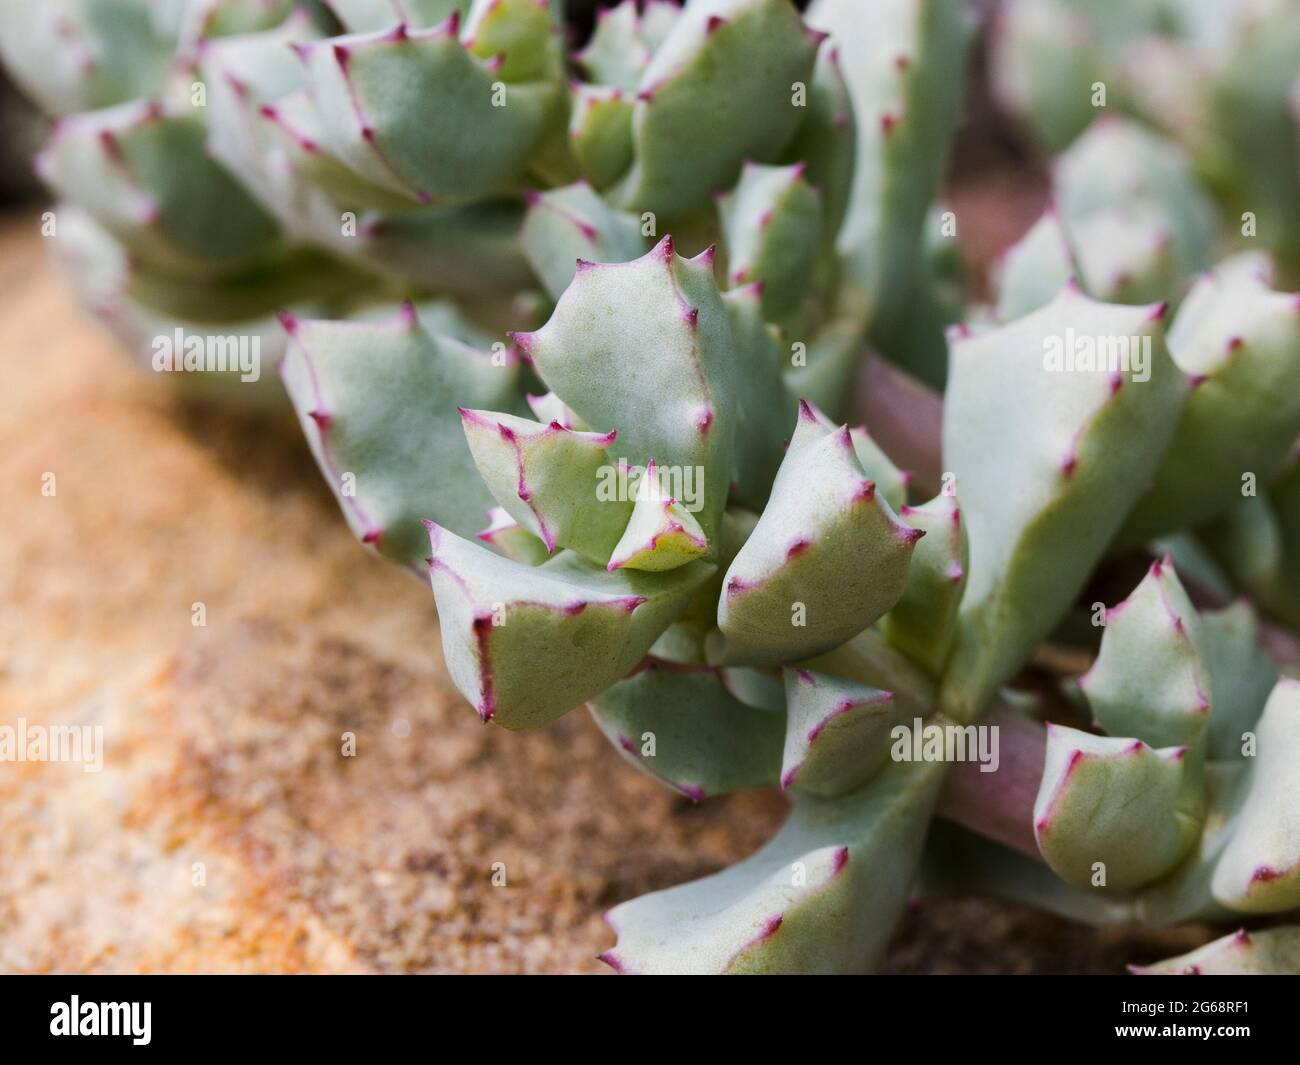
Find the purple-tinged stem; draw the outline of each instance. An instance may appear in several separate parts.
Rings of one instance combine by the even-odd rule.
[[[943,407],[942,396],[917,379],[872,353],[866,359],[860,372],[852,416],[865,424],[870,434],[898,466],[911,472],[918,490],[927,496],[937,494],[941,486],[942,463],[941,448]]]
[[[1260,645],[1279,667],[1284,668],[1300,666],[1300,636],[1290,630],[1261,620],[1259,630]]]
[[[995,706],[978,722],[982,726],[997,726],[999,730],[999,764],[996,772],[982,773],[977,761],[955,763],[948,773],[937,811],[939,815],[979,834],[1037,859],[1041,858],[1033,832],[1033,809],[1045,763],[1046,733],[1044,726],[1009,708]]]

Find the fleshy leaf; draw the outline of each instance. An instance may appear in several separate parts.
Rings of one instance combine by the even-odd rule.
[[[1053,182],[1056,199],[1068,231],[1093,216],[1119,208],[1144,211],[1163,221],[1177,275],[1187,277],[1207,266],[1214,233],[1214,211],[1210,200],[1200,187],[1182,150],[1134,121],[1114,115],[1105,115],[1093,123],[1054,163]]]
[[[857,144],[852,101],[840,61],[839,48],[827,46],[819,51],[812,81],[808,88],[807,115],[785,155],[788,162],[806,164],[805,180],[821,194],[823,242],[833,247],[847,211],[852,188]]]
[[[779,774],[785,715],[741,703],[726,689],[716,670],[675,667],[650,660],[632,677],[617,684],[590,702],[591,713],[603,732],[627,760],[694,801],[743,789],[774,786]]]
[[[870,5],[857,0],[816,0],[808,10],[809,25],[830,32],[839,49],[856,123],[856,162],[851,199],[838,242],[852,282],[875,316],[875,328],[887,333],[893,325],[889,319],[906,311],[906,295],[921,248],[921,229],[942,177],[951,137],[960,118],[964,67],[970,34],[967,16],[961,5],[913,0],[878,0]]]
[[[634,216],[612,209],[586,182],[540,193],[532,193],[520,238],[525,255],[553,299],[559,299],[583,262],[620,263],[639,258],[646,253],[646,240],[642,237],[640,221]]]
[[[1048,725],[1046,764],[1034,809],[1035,835],[1045,860],[1057,874],[1073,886],[1113,889],[1135,888],[1153,882],[1171,871],[1188,854],[1200,832],[1199,811],[1184,809],[1181,798],[1186,794],[1184,748],[1153,749],[1139,740],[1096,736],[1062,726]]]
[[[867,476],[854,451],[848,428],[828,430],[807,405],[803,405],[796,431],[758,525],[728,569],[718,610],[718,625],[726,639],[726,662],[738,664],[762,664],[810,657],[832,649],[868,627],[895,603],[902,593],[913,548],[922,533],[901,523]]]
[[[583,173],[596,188],[604,190],[625,173],[633,160],[632,121],[634,104],[620,88],[606,86],[578,85],[573,87],[573,98],[568,133],[572,150]]]
[[[1099,304],[1067,288],[1050,304],[1012,324],[954,342],[944,418],[944,462],[962,506],[970,542],[970,576],[960,612],[956,642],[943,681],[940,708],[960,721],[969,720],[1044,638],[1075,599],[1126,514],[1143,491],[1171,437],[1190,386],[1169,358],[1163,342],[1162,309]],[[1096,345],[1120,337],[1131,351],[1126,374],[1122,359],[1089,371],[1084,362],[1071,371],[1064,350],[1081,336]]]
[[[720,676],[724,685],[737,699],[749,706],[784,714],[786,710],[785,689],[779,674],[774,672],[740,667],[721,668]]]
[[[595,27],[587,45],[573,56],[574,60],[587,74],[592,81],[632,94],[636,92],[655,48],[643,35],[642,17],[638,11],[636,0],[623,0],[618,5],[597,10]]]
[[[1199,617],[1168,560],[1157,561],[1129,598],[1107,611],[1100,652],[1091,669],[1079,681],[1098,723],[1112,736],[1135,736],[1156,748],[1183,746],[1199,750],[1209,718],[1214,694],[1203,645]]]
[[[654,51],[663,45],[681,15],[682,5],[676,0],[641,0],[641,10],[640,33],[647,45]]]
[[[637,212],[650,211],[668,220],[705,209],[714,190],[732,186],[745,158],[767,163],[777,159],[796,131],[805,112],[795,101],[794,84],[808,84],[822,36],[807,29],[789,0],[697,0],[683,12],[641,76],[633,121],[635,160],[632,169],[611,194],[618,205]],[[690,145],[689,165],[683,165],[682,145]]]
[[[530,394],[526,396],[527,402],[537,420],[547,424],[557,422],[566,429],[585,431],[589,428],[553,393],[546,393],[539,396]]]
[[[388,276],[403,288],[415,285],[488,304],[502,299],[505,294],[531,288],[537,283],[519,247],[517,237],[523,210],[516,203],[496,201],[456,208],[395,215],[367,216],[358,227],[357,236],[345,238],[346,249],[369,269]]]
[[[615,684],[634,668],[661,634],[688,606],[692,592],[714,571],[711,565],[700,561],[665,574],[641,574],[626,570],[613,575],[567,551],[533,568],[501,557],[429,522],[432,551],[430,575],[439,615],[444,655],[452,681],[483,718],[513,730],[541,728]]]
[[[221,37],[250,34],[265,30],[285,20],[294,9],[293,0],[188,0],[182,17],[180,38],[182,48]]]
[[[1300,927],[1291,926],[1250,932],[1243,929],[1214,941],[1194,951],[1147,966],[1129,966],[1130,973],[1137,975],[1300,975]]]
[[[132,251],[158,265],[189,270],[208,277],[243,268],[275,247],[276,225],[221,166],[206,153],[203,121],[190,115],[171,115],[160,105],[146,101],[62,119],[35,164],[42,179],[61,196],[84,210]]]
[[[867,316],[859,310],[852,310],[831,320],[821,327],[807,343],[799,342],[803,350],[790,351],[784,375],[790,392],[839,417],[845,414],[845,397],[862,361],[863,339]],[[801,364],[794,361],[796,353],[802,357]]]
[[[877,491],[893,510],[897,511],[905,505],[910,478],[909,474],[897,468],[888,456],[869,434],[863,425],[851,429],[849,433],[855,455],[867,475],[876,485]],[[799,405],[799,425],[805,426],[804,433],[817,427],[826,432],[833,432],[838,426],[813,403],[802,401]],[[797,439],[804,435],[797,431]]]
[[[869,971],[879,960],[906,903],[929,817],[943,776],[943,764],[922,762],[886,766],[868,786],[835,800],[798,797],[792,815],[772,841],[746,861],[707,878],[653,893],[615,907],[606,918],[618,935],[618,945],[600,957],[615,969],[627,973],[857,973]]]
[[[9,74],[50,115],[57,116],[115,106],[154,93],[164,78],[176,48],[178,25],[160,18],[156,6],[146,0],[101,0],[93,5],[81,0],[4,0],[0,5],[0,55]]]
[[[1277,293],[1249,273],[1231,272],[1225,277],[1213,272],[1200,278],[1182,305],[1169,331],[1168,346],[1177,365],[1197,383],[1159,468],[1152,490],[1140,503],[1121,533],[1121,543],[1133,545],[1172,530],[1201,524],[1242,499],[1247,475],[1262,487],[1277,477],[1286,465],[1300,432],[1300,294]]]
[[[1081,284],[1089,294],[1102,301],[1135,304],[1156,301],[1180,291],[1183,274],[1176,256],[1176,248],[1166,220],[1160,213],[1143,206],[1121,205],[1111,209],[1098,211],[1069,225]]]
[[[1300,465],[1299,461],[1263,494],[1244,498],[1220,517],[1198,530],[1200,538],[1215,560],[1236,585],[1249,593],[1262,612],[1292,626],[1300,627]]]
[[[1258,913],[1277,913],[1300,906],[1300,809],[1294,798],[1300,788],[1300,680],[1284,677],[1276,684],[1256,726],[1257,752],[1227,847],[1214,872],[1211,888],[1216,899],[1236,910]]]
[[[747,162],[735,187],[719,198],[718,207],[729,260],[729,281],[732,287],[760,282],[763,313],[770,320],[781,320],[797,310],[812,281],[818,252],[822,242],[823,215],[820,194],[806,181],[806,164],[799,163],[786,167],[768,166]]]
[[[324,311],[321,300],[340,277],[356,281],[332,264],[299,263],[300,268],[268,276],[264,271],[217,283],[147,270],[87,214],[69,205],[57,206],[58,238],[51,241],[60,269],[84,304],[139,364],[155,370],[184,369],[172,377],[177,386],[193,398],[210,401],[224,399],[249,407],[280,408],[284,393],[271,369],[284,354],[286,335],[268,305],[290,304],[310,314]],[[207,336],[214,332],[214,314],[220,321],[219,334],[234,341],[225,351],[225,367],[215,367],[205,362],[201,350],[199,364],[186,367],[185,351],[173,345],[174,363],[159,365],[159,338]]]
[[[474,0],[460,37],[468,53],[486,61],[500,57],[494,72],[506,83],[545,79],[552,73],[556,59],[551,18],[547,0]]]
[[[617,438],[614,431],[605,434],[568,430],[557,422],[545,424],[512,415],[480,410],[460,409],[465,435],[477,469],[493,498],[525,528],[543,541],[549,551],[569,547],[594,563],[604,564],[632,514],[631,502],[614,492],[600,495],[602,470],[611,483],[615,467],[606,450]]]
[[[698,523],[683,503],[672,497],[661,480],[656,463],[652,460],[638,479],[634,504],[621,538],[613,549],[607,567],[611,572],[623,568],[653,572],[675,569],[707,554],[709,545]]]
[[[796,415],[796,401],[782,378],[783,351],[776,329],[764,320],[759,287],[747,286],[724,293],[723,302],[730,316],[738,366],[736,408],[735,476],[732,495],[742,505],[758,510],[762,509],[784,456],[783,438]]]
[[[969,560],[966,532],[956,497],[942,494],[924,505],[913,507],[903,506],[899,512],[901,519],[926,534],[913,552],[904,593],[898,602],[880,622],[881,632],[890,643],[935,675],[940,675],[953,638],[957,613],[965,587]]]
[[[781,772],[781,787],[827,798],[849,793],[867,782],[889,760],[892,727],[905,721],[911,724],[907,711],[898,708],[892,693],[851,681],[801,669],[784,670],[788,719]]]
[[[264,32],[206,41],[198,55],[198,71],[207,90],[207,147],[212,156],[240,180],[261,205],[297,240],[345,251],[340,220],[341,210],[325,188],[304,176],[315,168],[328,175],[347,173],[341,165],[307,149],[320,147],[310,134],[300,131],[296,137],[277,121],[277,106],[291,99],[309,115],[301,125],[315,129],[317,120],[304,92],[306,74],[291,45],[321,36],[305,9],[297,9],[282,25]]]
[[[955,213],[936,203],[928,213],[922,228],[918,253],[912,263],[912,273],[897,305],[876,317],[868,335],[873,349],[932,388],[942,391],[947,381],[947,331],[953,326],[976,328],[982,308],[967,306],[964,256],[956,236]]]
[[[934,681],[922,667],[887,642],[874,626],[831,651],[800,662],[798,666],[811,672],[819,672],[893,693],[900,712],[909,717],[923,717],[930,713],[936,698]]]
[[[1054,208],[1049,208],[1020,240],[1010,248],[999,265],[997,316],[1001,321],[1010,321],[1028,314],[1051,302],[1065,285],[1077,276],[1074,253],[1067,240],[1059,214]]]
[[[1278,678],[1278,670],[1260,646],[1258,618],[1248,602],[1242,601],[1220,611],[1208,611],[1201,614],[1200,636],[1204,658],[1212,679],[1213,693],[1213,708],[1208,725],[1208,757],[1228,760],[1242,758],[1245,732],[1255,725]]]
[[[453,530],[473,537],[493,500],[476,473],[456,407],[509,408],[514,400],[518,371],[518,360],[497,365],[491,355],[428,332],[409,304],[393,319],[381,322],[285,321],[292,340],[282,368],[283,379],[313,452],[354,533],[386,557],[403,565],[417,566],[428,552],[421,520],[432,517]]]
[[[254,174],[261,170],[261,163],[271,163],[281,172],[282,180],[288,183],[287,194],[310,197],[313,192],[321,193],[332,210],[330,230],[339,231],[340,204],[348,210],[376,210],[402,213],[413,208],[407,193],[377,183],[350,167],[327,139],[327,120],[306,83],[306,70],[299,60],[297,65],[303,80],[303,88],[257,106],[263,133],[271,143],[259,160],[253,159]],[[317,239],[326,231],[322,223]],[[327,206],[322,215],[331,213]],[[218,121],[224,121],[219,110]]]
[[[900,470],[867,431],[866,426],[855,426],[850,431],[850,437],[857,457],[867,475],[876,483],[878,492],[894,511],[901,512],[906,504],[911,476],[907,471]]]
[[[428,28],[442,23],[453,13],[465,14],[474,0],[325,0],[348,32],[357,33],[390,29],[400,22],[415,28]]]
[[[543,542],[517,522],[503,507],[493,507],[488,511],[489,525],[477,534],[477,538],[502,556],[532,566],[539,565],[551,556]]]
[[[1230,819],[1245,767],[1239,762],[1232,764],[1209,763],[1206,767],[1207,807],[1204,829],[1193,850],[1171,874],[1137,892],[1102,891],[1092,886],[1074,887],[1062,880],[1041,861],[941,821],[932,830],[933,849],[926,859],[931,889],[950,893],[955,889],[963,895],[982,894],[1028,904],[1066,918],[1095,925],[1143,925],[1154,928],[1193,921],[1233,920],[1232,911],[1214,901],[1209,892],[1209,878],[1230,834]]]
[[[522,176],[560,91],[555,84],[543,82],[508,83],[464,49],[456,34],[455,19],[428,30],[409,31],[401,27],[385,33],[356,35],[300,45],[312,93],[322,116],[321,134],[333,152],[368,183],[406,198],[412,205],[449,204],[477,199],[509,187]]]
[[[579,270],[543,329],[514,337],[549,387],[587,424],[618,426],[621,458],[641,467],[654,458],[662,470],[690,471],[702,486],[703,508],[695,514],[706,537],[713,542],[731,479],[735,424],[736,367],[730,320],[714,280],[711,254],[691,261],[676,256],[671,238],[665,238],[654,250],[634,262],[610,265],[594,264]]]

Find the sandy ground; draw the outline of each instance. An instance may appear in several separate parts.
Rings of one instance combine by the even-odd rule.
[[[773,795],[741,795],[695,807],[623,764],[582,712],[541,734],[515,735],[480,724],[444,675],[429,590],[370,557],[350,539],[295,433],[262,418],[186,406],[163,381],[135,370],[81,313],[48,267],[34,221],[19,220],[0,234],[0,499],[0,722],[102,725],[106,752],[101,773],[66,764],[0,764],[0,971],[247,971],[602,972],[594,956],[613,942],[599,915],[615,901],[713,871],[752,852],[782,819],[783,803]],[[926,905],[910,915],[887,964],[892,972],[1107,972],[1194,946],[1203,934],[1141,935],[1085,930],[1017,908],[974,902]],[[343,754],[347,733],[355,737],[355,757]]]

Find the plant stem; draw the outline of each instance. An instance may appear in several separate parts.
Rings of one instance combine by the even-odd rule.
[[[996,705],[981,718],[978,725],[998,728],[1000,762],[995,772],[982,772],[979,763],[972,761],[956,763],[949,770],[937,809],[939,815],[990,839],[1035,858],[1041,858],[1033,833],[1033,810],[1045,761],[1046,735],[1044,726],[1012,708]]]
[[[1015,709],[996,702],[978,721],[977,727],[997,727],[999,763],[996,772],[982,772],[977,761],[959,762],[950,766],[936,813],[977,833],[1036,858],[1040,857],[1033,833],[1033,809],[1045,762],[1046,733],[1043,725]],[[943,725],[944,719],[933,714],[936,692],[931,679],[870,629],[850,642],[825,655],[801,664],[807,668],[823,670],[896,693],[900,708]]]
[[[942,464],[941,449],[943,402],[939,394],[915,378],[872,353],[863,362],[851,414],[864,423],[872,437],[899,466],[910,471],[917,490],[925,496],[937,494],[941,485]]]

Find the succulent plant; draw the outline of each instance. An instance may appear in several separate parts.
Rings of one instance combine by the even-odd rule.
[[[1300,6],[1293,0],[1247,0],[1226,4],[1186,0],[1005,0],[999,5],[991,47],[993,80],[999,99],[1049,151],[1062,150],[1105,109],[1133,114],[1179,140],[1191,154],[1202,176],[1238,226],[1247,227],[1293,276],[1300,267],[1300,212],[1295,191],[1300,181],[1300,113],[1294,108],[1300,84]]]
[[[317,461],[359,541],[432,584],[448,674],[485,723],[534,730],[584,706],[621,756],[692,802],[757,786],[785,791],[791,817],[766,847],[730,870],[620,904],[608,915],[619,941],[602,958],[624,972],[854,972],[876,965],[912,895],[953,891],[1006,894],[1091,923],[1238,920],[1300,908],[1300,686],[1260,649],[1267,640],[1294,672],[1296,649],[1273,625],[1294,623],[1300,585],[1300,320],[1296,295],[1274,291],[1258,260],[1220,255],[1215,213],[1192,164],[1158,135],[1119,117],[1093,126],[1057,161],[1053,207],[1004,260],[996,303],[950,331],[952,267],[932,225],[969,28],[957,6],[928,0],[816,0],[804,18],[788,0],[625,1],[604,14],[586,46],[566,58],[554,6],[530,0],[333,0],[329,19],[221,1],[158,31],[157,78],[61,76],[36,95],[53,110],[80,111],[58,124],[41,169],[69,206],[57,211],[83,291],[136,339],[180,317],[259,323],[282,308],[283,383]],[[912,450],[927,467],[902,471],[897,448],[848,417],[867,336],[945,387],[941,435]],[[1091,668],[1040,703],[1010,686],[1048,641],[1089,644]],[[1166,964],[1295,969],[1293,934],[1278,929]],[[875,359],[867,405],[920,434],[935,397]],[[1157,557],[1127,601],[1101,611],[1085,595],[1094,578],[1154,549]],[[101,48],[95,4],[65,2],[58,10]],[[153,6],[106,0],[115,27]],[[202,119],[174,91],[206,87]],[[1203,605],[1248,588],[1268,622],[1249,603]]]
[[[1005,686],[1066,617],[1093,572],[1132,535],[1139,545],[1234,510],[1245,468],[1277,484],[1300,430],[1300,413],[1252,391],[1292,395],[1300,361],[1297,303],[1233,262],[1192,285],[1171,323],[1167,305],[1101,302],[1064,277],[1051,300],[1010,321],[953,335],[944,427],[945,491],[924,505],[908,505],[908,481],[873,441],[796,396],[762,316],[784,313],[738,272],[728,246],[685,259],[668,237],[631,262],[580,263],[545,325],[513,336],[520,367],[506,359],[498,380],[533,372],[548,390],[524,417],[513,409],[460,408],[466,451],[411,446],[457,428],[438,388],[374,369],[386,351],[425,374],[450,361],[411,310],[383,324],[295,322],[285,381],[336,488],[343,469],[355,471],[355,497],[340,496],[358,534],[401,564],[421,568],[416,515],[427,518],[429,571],[450,675],[482,718],[512,729],[540,727],[583,703],[624,758],[694,801],[745,787],[780,786],[792,797],[792,817],[769,846],[730,871],[616,906],[609,918],[620,939],[604,959],[622,972],[856,971],[878,958],[914,885],[1002,891],[1086,919],[1167,923],[1289,910],[1300,904],[1300,858],[1286,808],[1300,742],[1296,681],[1281,678],[1259,648],[1258,619],[1246,604],[1202,614],[1192,607],[1170,561],[1158,560],[1131,598],[1106,613],[1097,662],[1071,693],[1092,718],[1048,727],[1010,706]],[[1043,865],[975,837],[936,850],[957,856],[948,870],[924,849],[927,823],[953,789],[970,789],[959,822],[982,810],[996,825],[1002,787],[973,785],[943,757],[900,758],[898,730],[974,726],[983,719],[1019,735],[1004,779],[1032,778],[1037,794],[1010,818]],[[1070,335],[1132,342],[1133,366],[1052,366],[1052,342]],[[462,498],[433,482],[473,465],[493,519],[478,545]],[[1171,182],[1151,195],[1175,226],[1194,186]],[[802,174],[772,170],[773,200],[787,203]],[[1015,891],[985,877],[1010,862]],[[959,860],[978,846],[990,850],[966,869]],[[747,193],[722,197],[724,220]]]

